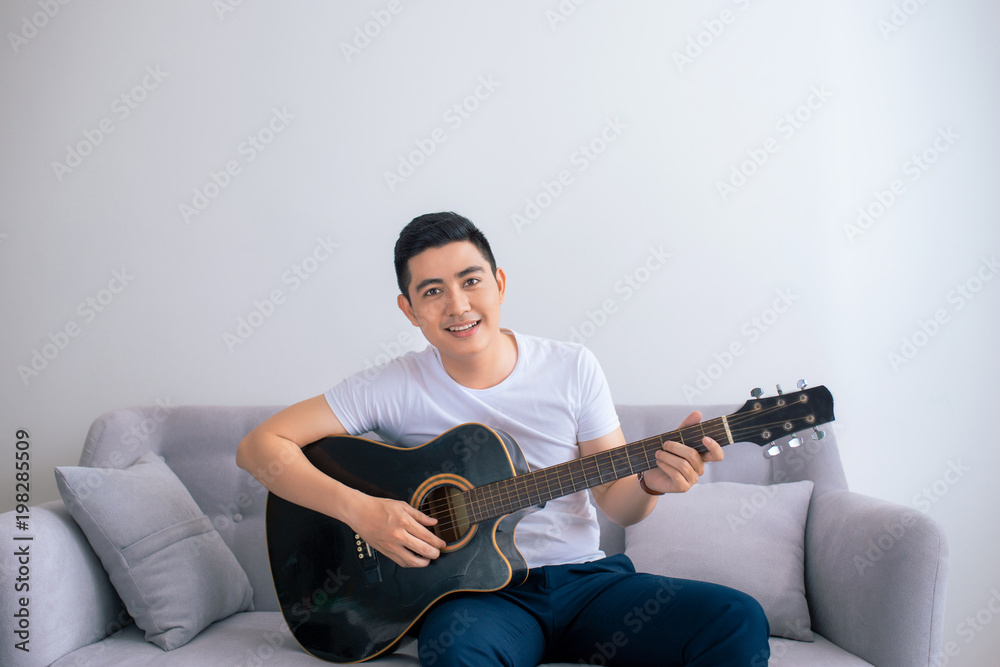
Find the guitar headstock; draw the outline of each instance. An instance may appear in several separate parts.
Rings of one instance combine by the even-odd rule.
[[[778,385],[778,395],[765,398],[759,388],[752,392],[753,398],[727,418],[734,442],[747,441],[765,447],[765,457],[775,456],[781,452],[781,446],[774,443],[777,439],[796,434],[787,444],[793,448],[802,445],[802,439],[795,433],[800,430],[810,428],[814,430],[813,439],[821,439],[826,434],[817,426],[834,420],[833,397],[829,390],[822,386],[807,388],[804,381],[800,380],[798,384],[800,391],[783,393]]]

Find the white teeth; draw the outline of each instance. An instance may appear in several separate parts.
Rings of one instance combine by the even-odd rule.
[[[464,331],[470,329],[475,326],[479,322],[474,322],[462,327],[449,327],[449,331],[458,332]]]

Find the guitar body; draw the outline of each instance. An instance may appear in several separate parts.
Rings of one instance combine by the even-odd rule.
[[[422,568],[403,568],[367,546],[347,524],[269,494],[266,507],[266,538],[272,576],[281,611],[292,634],[307,652],[324,660],[341,663],[359,662],[392,650],[438,599],[457,591],[495,591],[511,583],[520,583],[527,574],[526,562],[514,545],[513,532],[518,519],[539,507],[530,507],[492,520],[473,523],[463,519],[459,501],[454,521],[439,521],[445,532],[438,533],[448,544],[441,556]],[[329,437],[302,448],[310,462],[330,477],[370,495],[405,501],[418,508],[440,508],[449,504],[456,493],[528,472],[528,467],[515,441],[503,432],[479,424],[463,424],[416,448],[402,448],[352,436]]]

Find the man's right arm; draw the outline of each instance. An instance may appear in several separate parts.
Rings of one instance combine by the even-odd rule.
[[[256,428],[240,442],[236,459],[237,465],[251,473],[258,481],[276,495],[296,504],[328,515],[349,525],[372,546],[400,565],[412,567],[425,565],[438,556],[445,543],[426,528],[436,522],[404,502],[375,498],[351,488],[324,474],[309,462],[300,449],[306,445],[331,435],[346,435],[346,430],[327,402],[325,396],[321,395],[293,405],[271,417]]]

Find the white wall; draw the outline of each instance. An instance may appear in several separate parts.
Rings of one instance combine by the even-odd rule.
[[[999,7],[988,0],[810,3],[776,0],[585,2],[274,2],[71,3],[13,0],[0,4],[2,119],[0,262],[3,290],[2,458],[12,463],[16,430],[30,431],[33,503],[56,498],[52,466],[75,464],[89,423],[103,411],[134,404],[287,404],[318,393],[387,352],[415,347],[417,334],[396,310],[390,248],[401,225],[423,212],[452,208],[484,228],[509,276],[507,326],[564,340],[579,331],[602,361],[618,402],[742,402],[752,386],[792,385],[800,376],[833,389],[846,471],[854,489],[927,512],[946,527],[952,552],[945,640],[957,645],[951,665],[987,665],[1000,647],[1000,623],[973,630],[966,617],[993,620],[987,604],[1000,585],[995,433],[998,308],[998,45]],[[284,299],[239,345],[225,340],[276,289]],[[391,187],[384,175],[428,141],[435,148],[412,173]],[[314,270],[304,282],[289,273],[297,264]],[[589,144],[601,152],[591,162],[579,149]],[[859,206],[878,217],[858,225]],[[5,490],[0,511],[15,505]]]

